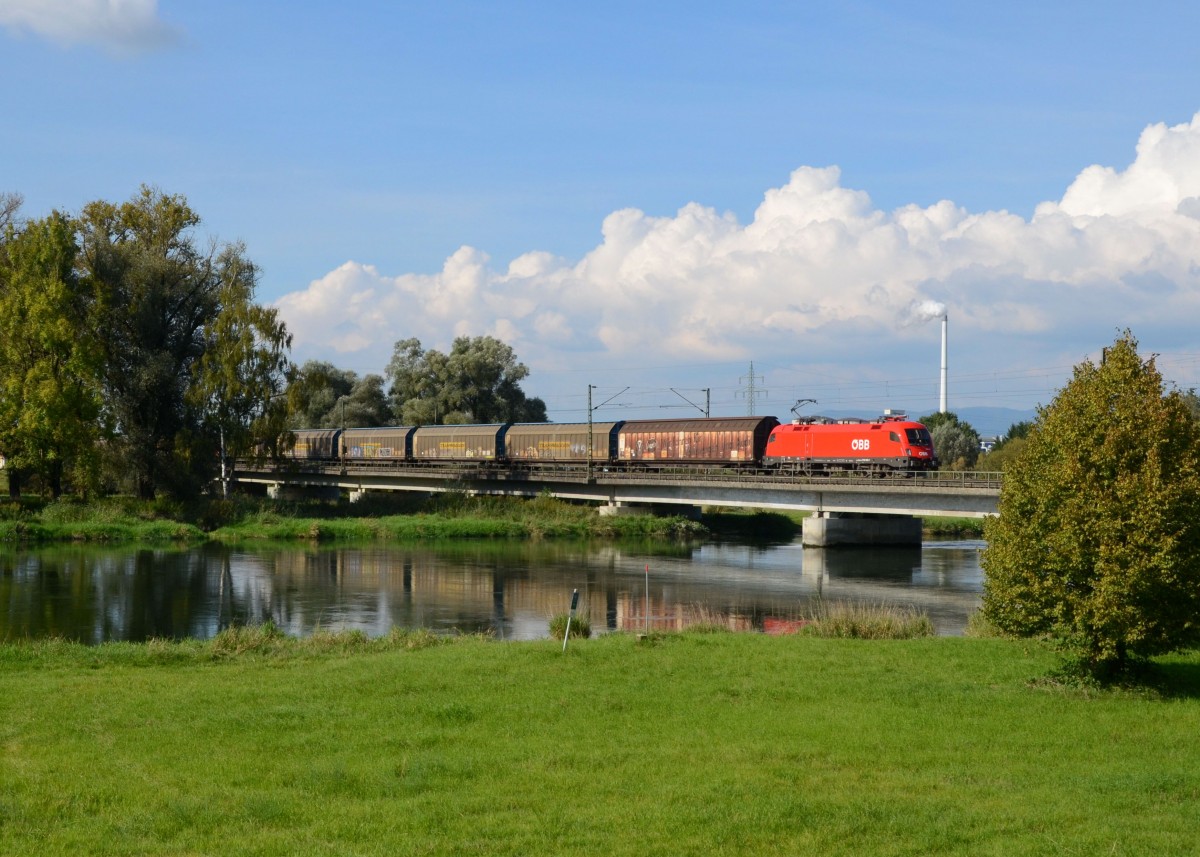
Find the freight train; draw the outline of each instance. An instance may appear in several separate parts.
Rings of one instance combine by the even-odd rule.
[[[395,464],[436,466],[474,464],[485,467],[584,466],[589,464],[615,469],[659,470],[701,466],[803,473],[923,471],[938,467],[929,429],[901,414],[886,413],[875,420],[810,417],[784,424],[772,416],[756,417],[649,420],[583,423],[512,423],[481,425],[429,425],[294,431],[295,443],[284,457],[298,461],[337,462],[347,467]]]

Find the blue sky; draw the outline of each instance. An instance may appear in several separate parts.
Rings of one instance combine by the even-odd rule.
[[[131,196],[143,182],[186,196],[216,238],[242,241],[263,270],[259,297],[278,306],[296,336],[295,359],[321,358],[360,372],[382,372],[395,340],[415,335],[428,347],[447,349],[454,335],[498,335],[531,367],[525,390],[547,400],[553,419],[585,419],[587,384],[595,385],[611,416],[689,415],[674,387],[699,402],[710,388],[714,413],[745,413],[752,360],[760,411],[784,416],[796,398],[816,398],[825,409],[933,411],[938,393],[939,329],[920,309],[942,303],[950,316],[950,407],[1026,407],[1048,401],[1075,365],[1129,326],[1177,384],[1200,385],[1200,348],[1194,332],[1200,298],[1200,6],[1188,3],[964,3],[913,10],[915,4],[491,3],[148,2],[141,0],[0,0],[1,190],[23,193],[28,217]]]

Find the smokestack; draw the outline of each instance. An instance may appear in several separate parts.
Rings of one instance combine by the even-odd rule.
[[[941,336],[941,358],[940,381],[940,413],[948,413],[947,396],[947,345],[948,313],[944,313],[942,317]]]

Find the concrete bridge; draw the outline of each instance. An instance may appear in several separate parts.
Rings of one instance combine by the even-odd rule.
[[[627,514],[639,511],[668,509],[679,514],[690,514],[703,506],[812,511],[803,524],[805,545],[920,543],[920,516],[983,517],[996,514],[1002,478],[998,473],[948,472],[886,475],[797,476],[739,472],[716,469],[666,473],[546,466],[525,468],[400,466],[297,462],[278,467],[239,463],[234,475],[237,482],[266,484],[270,493],[314,491],[333,497],[347,490],[352,501],[372,491],[462,492],[473,495],[503,495],[531,497],[546,493],[562,498],[597,503],[601,514]]]

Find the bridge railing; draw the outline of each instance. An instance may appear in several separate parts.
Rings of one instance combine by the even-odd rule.
[[[341,462],[290,461],[278,466],[262,462],[238,462],[242,472],[275,473],[287,480],[289,475],[302,478],[305,473],[409,476],[425,479],[520,479],[579,482],[613,483],[628,482],[674,482],[779,485],[876,486],[892,489],[941,489],[955,491],[1000,491],[1003,479],[1002,473],[987,471],[904,471],[892,473],[850,471],[843,473],[795,474],[766,469],[742,470],[718,466],[651,469],[614,468],[604,464],[596,464],[589,470],[582,464],[545,463],[504,467],[455,464],[415,464],[407,462],[385,462],[352,459]]]

